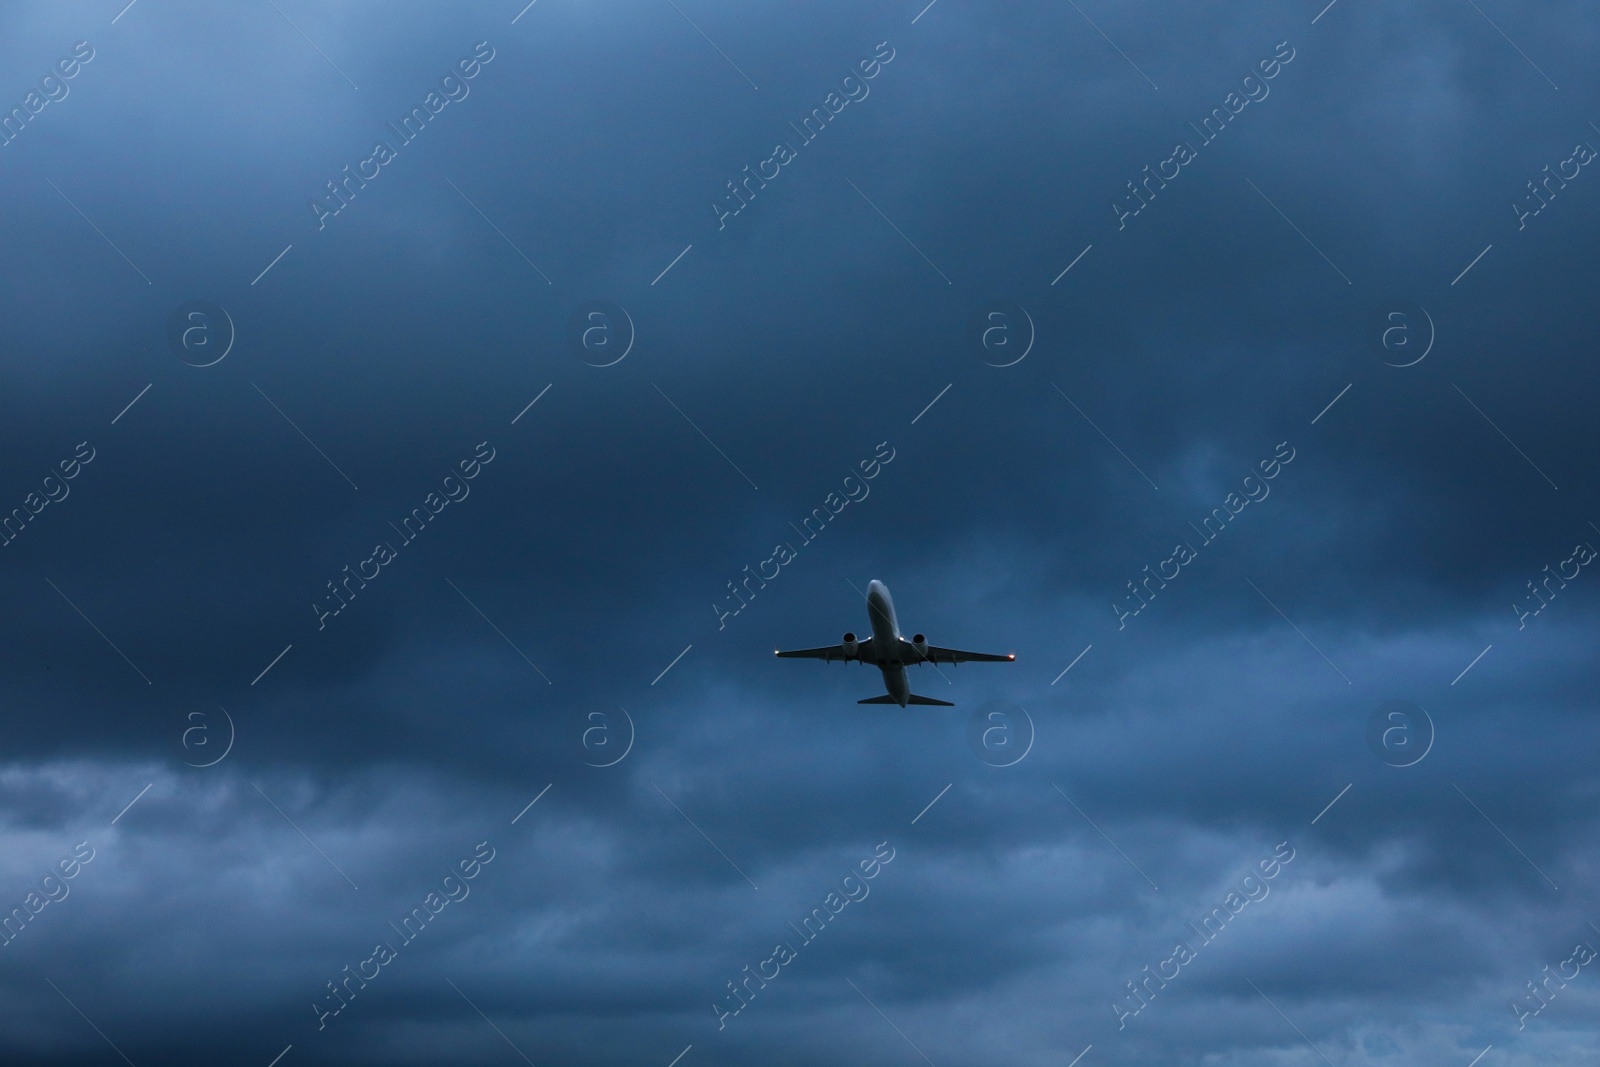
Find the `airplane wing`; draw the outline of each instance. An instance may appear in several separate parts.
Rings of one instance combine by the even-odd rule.
[[[845,651],[842,645],[834,645],[819,648],[783,651],[775,651],[775,655],[780,658],[811,658],[829,661],[837,660],[844,661],[850,658],[846,656]]]
[[[966,651],[929,645],[925,654],[918,653],[911,641],[901,639],[896,657],[888,660],[889,665],[897,663],[909,666],[927,662],[934,664],[957,664],[965,662],[1010,662],[1015,660],[1014,654],[996,654]],[[807,658],[842,662],[857,661],[871,665],[880,665],[884,663],[874,647],[873,638],[859,642],[853,655],[848,654],[842,644],[817,648],[775,652],[779,658]]]
[[[964,651],[937,646],[927,646],[925,654],[919,654],[911,642],[902,640],[901,645],[902,660],[908,665],[923,662],[957,664],[964,662],[1010,662],[1015,660],[1015,654],[996,654]]]
[[[780,658],[809,658],[827,661],[858,661],[869,664],[874,664],[878,662],[873,650],[873,641],[869,638],[858,642],[854,655],[848,654],[842,644],[817,648],[785,651],[776,651],[775,655]]]

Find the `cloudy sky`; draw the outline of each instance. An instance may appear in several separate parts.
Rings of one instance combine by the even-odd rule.
[[[828,3],[767,9],[703,0],[425,4],[95,2],[11,6],[0,17],[0,186],[8,203],[0,345],[0,579],[5,735],[0,760],[0,1059],[17,1064],[919,1065],[1595,1065],[1600,1033],[1600,878],[1595,647],[1600,628],[1596,325],[1600,21],[1590,4],[1436,0],[1410,4]],[[955,707],[857,706],[883,689],[875,669],[771,657],[865,631],[868,580],[893,589],[902,626],[940,645],[1017,654],[1015,664],[912,670],[912,688]]]

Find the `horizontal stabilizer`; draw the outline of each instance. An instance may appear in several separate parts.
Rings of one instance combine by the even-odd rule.
[[[954,703],[913,694],[908,698],[908,705],[922,705],[954,707]],[[898,705],[899,701],[888,695],[877,696],[877,697],[859,700],[857,704],[883,704]]]

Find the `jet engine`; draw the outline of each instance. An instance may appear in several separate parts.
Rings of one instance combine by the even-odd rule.
[[[855,634],[852,632],[846,632],[843,636],[842,645],[844,652],[847,657],[855,657],[858,651],[859,644]]]
[[[923,634],[918,633],[913,636],[912,640],[912,644],[917,653],[921,656],[926,656],[928,652],[928,645]]]

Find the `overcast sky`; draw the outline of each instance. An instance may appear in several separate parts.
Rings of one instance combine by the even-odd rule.
[[[1600,1030],[1600,897],[1595,643],[1600,627],[1596,326],[1600,19],[1590,4],[1300,2],[740,5],[700,0],[419,4],[101,0],[0,13],[0,187],[7,201],[0,356],[0,722],[0,1058],[9,1064],[970,1065],[1594,1065]],[[955,707],[857,705],[884,690],[873,667],[772,658],[869,630],[863,590],[875,578],[892,588],[902,628],[946,647],[1017,654],[1015,663],[911,670],[912,689]]]

